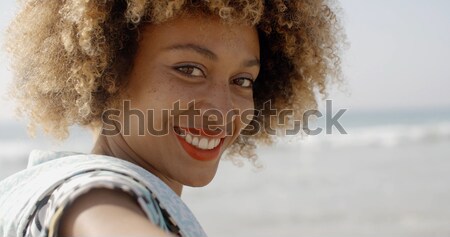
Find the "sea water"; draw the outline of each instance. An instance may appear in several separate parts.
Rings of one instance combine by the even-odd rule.
[[[210,184],[201,188],[184,188],[182,197],[210,236],[328,236],[371,236],[375,237],[384,236],[450,236],[450,109],[354,112],[345,113],[340,121],[347,133],[320,134],[299,139],[285,139],[273,147],[259,148],[258,153],[261,167],[257,168],[248,162],[239,161],[243,166],[229,160],[222,161],[216,176]],[[62,144],[52,142],[42,136],[34,140],[27,139],[23,125],[17,122],[7,121],[0,124],[0,149],[2,153],[0,160],[0,180],[25,167],[28,154],[31,149],[71,150],[89,152],[92,142],[91,136],[75,129],[70,140]],[[316,126],[324,125],[319,121]]]

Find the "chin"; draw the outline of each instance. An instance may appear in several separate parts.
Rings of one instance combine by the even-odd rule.
[[[203,187],[207,185],[212,181],[215,176],[216,172],[217,169],[214,169],[214,171],[203,172],[194,174],[195,173],[190,173],[188,172],[189,177],[184,177],[180,180],[180,183],[186,186],[195,187]]]

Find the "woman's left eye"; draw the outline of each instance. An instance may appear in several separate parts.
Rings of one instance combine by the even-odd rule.
[[[239,78],[233,79],[233,81],[232,82],[237,85],[244,88],[252,88],[253,84],[253,80],[252,79],[241,77],[243,78]]]
[[[175,69],[184,74],[188,76],[195,77],[204,77],[205,75],[203,71],[199,68],[195,66],[187,65],[185,66],[180,66],[175,68]]]

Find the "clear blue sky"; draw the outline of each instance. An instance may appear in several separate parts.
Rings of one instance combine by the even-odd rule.
[[[450,107],[450,62],[448,58],[450,54],[450,1],[444,0],[432,0],[428,1],[416,0],[384,0],[376,1],[344,0],[340,3],[344,11],[343,19],[351,46],[346,52],[344,59],[344,69],[348,85],[350,97],[337,91],[331,94],[335,106],[357,110],[365,109],[440,107]],[[0,5],[0,30],[3,30],[12,16],[15,5],[14,0],[1,0]],[[3,53],[0,56],[0,93],[4,94],[6,87],[10,80],[11,75],[6,68],[6,60]],[[11,104],[3,100],[0,103],[0,119],[6,119],[11,118]]]

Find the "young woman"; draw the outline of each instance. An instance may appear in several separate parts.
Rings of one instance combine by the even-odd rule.
[[[8,178],[0,183],[0,235],[5,236],[166,236],[171,234],[181,236],[206,236],[201,227],[180,198],[183,186],[205,186],[214,178],[222,154],[226,151],[228,156],[239,155],[254,161],[257,142],[271,143],[270,130],[282,128],[272,111],[291,110],[292,118],[301,118],[302,111],[316,107],[315,92],[326,93],[327,77],[340,78],[339,52],[341,35],[339,26],[329,2],[313,0],[287,1],[280,0],[266,1],[236,1],[200,0],[154,1],[136,0],[34,1],[30,0],[21,2],[21,10],[9,28],[7,48],[11,55],[14,74],[13,96],[19,103],[19,110],[30,119],[32,129],[37,125],[61,140],[68,136],[67,127],[76,124],[90,128],[96,135],[96,142],[90,154],[32,151],[27,169]]]

